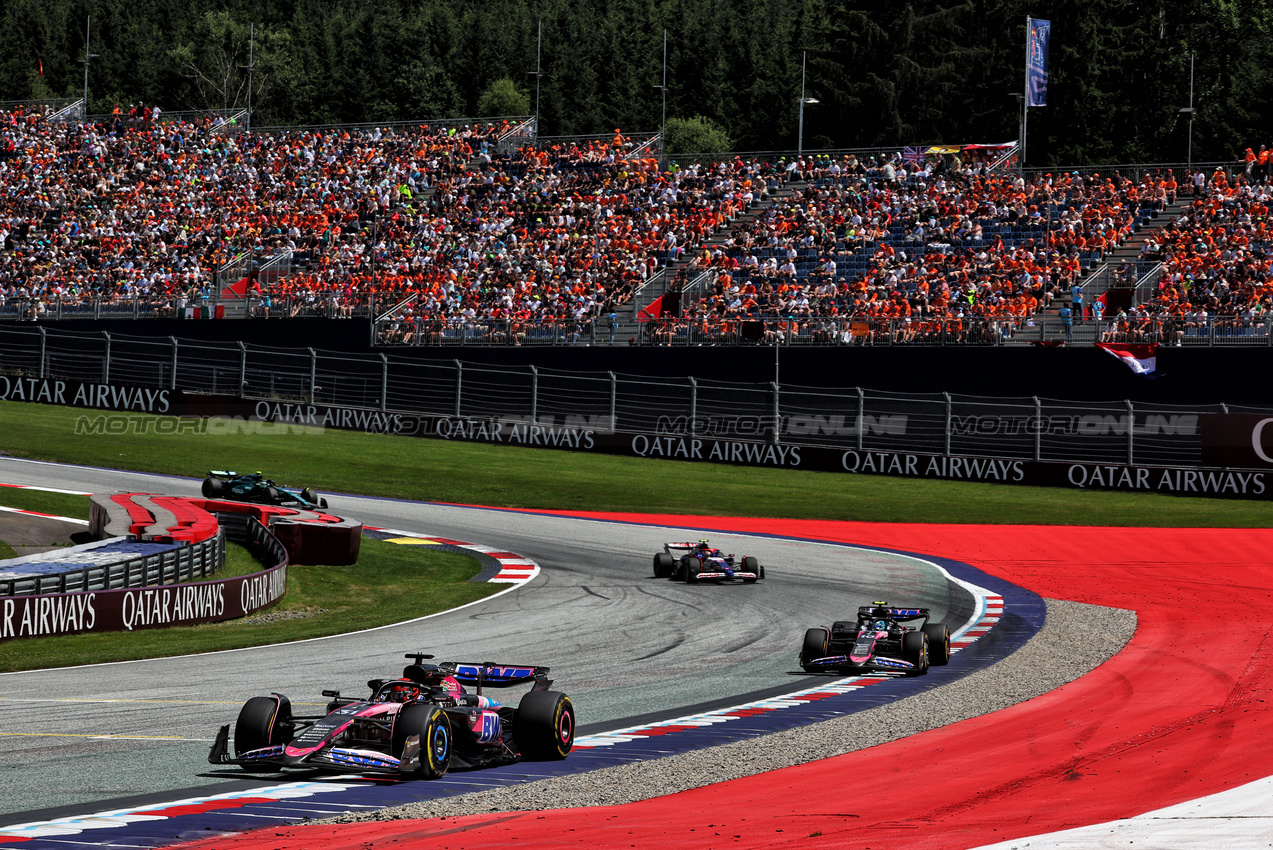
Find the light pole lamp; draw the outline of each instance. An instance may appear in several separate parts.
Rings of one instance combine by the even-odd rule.
[[[79,62],[84,65],[84,92],[83,99],[84,119],[86,120],[89,113],[88,100],[88,84],[89,68],[93,59],[99,57],[99,55],[90,53],[89,48],[91,33],[91,15],[87,17],[86,28],[85,58]]]
[[[540,108],[540,85],[543,75],[541,62],[542,54],[542,18],[538,24],[537,48],[536,61],[536,70],[527,72],[528,76],[532,76],[536,79],[535,102],[535,134],[537,139],[539,131],[538,125]]]
[[[666,118],[667,82],[667,31],[664,27],[663,34],[663,51],[662,84],[653,86],[654,90],[660,91],[662,96],[662,114],[660,128],[660,162],[665,161],[666,141]]]
[[[799,101],[798,132],[798,136],[797,157],[802,156],[803,144],[803,122],[804,108],[806,104],[816,104],[820,102],[817,98],[806,97],[805,89],[806,77],[807,51],[802,51],[802,71],[801,94]]]

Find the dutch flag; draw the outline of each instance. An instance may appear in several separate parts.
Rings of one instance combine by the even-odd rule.
[[[1096,347],[1105,351],[1116,357],[1135,373],[1150,378],[1156,377],[1156,365],[1158,344],[1096,343]]]

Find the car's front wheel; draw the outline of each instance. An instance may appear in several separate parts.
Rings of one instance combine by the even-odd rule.
[[[267,697],[254,697],[246,702],[240,712],[235,726],[234,743],[236,758],[248,752],[290,742],[293,735],[292,714],[288,698],[278,693]],[[273,766],[244,764],[246,770],[271,770]]]
[[[907,632],[903,637],[903,659],[909,662],[914,666],[907,673],[912,676],[927,675],[929,666],[929,645],[928,636],[922,632]]]
[[[451,726],[445,712],[436,705],[420,703],[404,706],[399,712],[392,729],[392,754],[401,760],[409,757],[408,744],[411,737],[418,736],[419,764],[415,771],[416,776],[422,779],[438,779],[449,770],[453,746]]]
[[[816,672],[816,668],[811,667],[808,662],[814,659],[824,657],[828,654],[829,632],[826,628],[810,628],[805,633],[800,656],[800,662],[805,672]]]

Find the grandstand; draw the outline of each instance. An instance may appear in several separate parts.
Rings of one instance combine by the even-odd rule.
[[[1268,344],[1267,183],[1232,168],[1166,166],[1022,172],[1011,156],[966,163],[941,154],[904,158],[900,151],[843,151],[666,160],[657,135],[541,139],[531,117],[451,120],[360,126],[243,129],[240,113],[180,114],[145,107],[82,119],[82,104],[8,105],[0,116],[0,320],[41,321],[75,318],[331,317],[373,319],[377,345],[928,345],[1119,341],[1183,344]]]

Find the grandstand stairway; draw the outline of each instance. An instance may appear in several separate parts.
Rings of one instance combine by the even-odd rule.
[[[726,243],[734,229],[745,223],[759,218],[800,189],[807,185],[807,181],[791,180],[775,188],[769,188],[760,200],[753,202],[751,209],[734,217],[702,243],[687,248],[680,257],[669,261],[661,270],[664,274],[651,279],[650,284],[635,297],[627,308],[618,313],[618,329],[615,336],[615,344],[627,345],[629,339],[638,337],[639,330],[638,313],[665,294],[669,283],[681,272],[689,272],[692,262],[705,250],[710,251]],[[598,344],[607,344],[608,334],[607,328],[605,334],[598,332]],[[606,325],[604,315],[600,325]],[[694,274],[687,274],[687,278],[693,279]]]
[[[1138,261],[1145,240],[1156,236],[1172,226],[1177,218],[1183,214],[1193,199],[1181,194],[1174,203],[1167,204],[1164,210],[1143,221],[1142,226],[1134,231],[1124,243],[1106,254],[1100,265],[1094,265],[1084,273],[1080,280],[1084,283],[1083,299],[1089,306],[1109,290],[1110,274],[1125,263]],[[1074,307],[1071,293],[1065,292],[1044,312],[1045,326],[1044,340],[1061,341],[1066,338],[1059,317],[1059,311],[1062,306]],[[1086,342],[1096,341],[1081,335],[1076,328],[1075,341]],[[1106,317],[1116,311],[1107,310]]]

